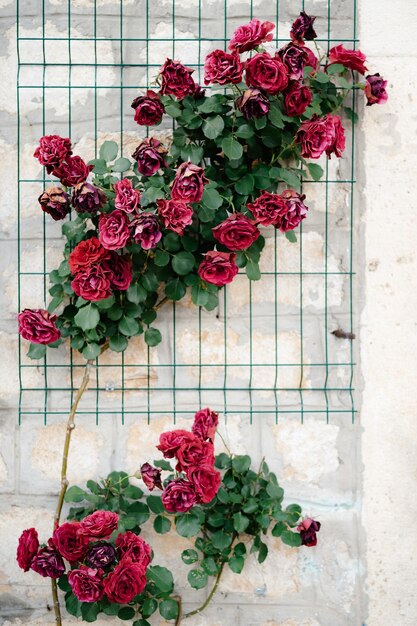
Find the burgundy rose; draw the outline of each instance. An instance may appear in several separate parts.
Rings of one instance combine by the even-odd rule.
[[[104,589],[103,576],[101,570],[93,569],[83,565],[82,565],[77,569],[71,570],[68,574],[68,581],[71,586],[72,591],[79,601],[91,603],[96,602],[102,599],[104,595]]]
[[[31,569],[39,574],[43,577],[48,577],[56,579],[61,577],[65,570],[65,566],[62,558],[58,552],[53,548],[48,546],[40,549],[32,561],[31,565]]]
[[[144,589],[146,585],[146,576],[140,563],[137,563],[126,557],[117,565],[113,572],[108,575],[104,582],[104,589],[109,601],[115,603],[126,604],[132,601],[134,597],[140,594]]]
[[[273,224],[279,219],[279,217],[285,209],[285,202],[280,195],[265,191],[252,203],[247,203],[247,208],[250,210],[257,222],[265,226]]]
[[[338,157],[340,157],[345,147],[345,139],[344,130],[339,116],[329,114],[319,119],[315,114],[310,120],[308,120],[302,123],[296,135],[296,142],[301,144],[301,155],[306,158],[319,158],[324,151],[330,159],[332,152]]]
[[[162,67],[160,71],[161,83],[160,93],[164,95],[172,95],[181,100],[188,95],[192,95],[195,90],[195,83],[192,77],[193,70],[184,66],[182,63],[168,59],[167,59]]]
[[[386,90],[387,82],[381,77],[379,73],[375,73],[377,74],[367,76],[365,85],[364,90],[365,95],[367,99],[367,106],[370,106],[374,104],[384,104],[388,99],[388,95]]]
[[[26,572],[29,571],[32,562],[39,549],[39,545],[38,534],[35,528],[30,528],[23,531],[19,539],[17,548],[16,559],[19,566],[22,569]]]
[[[87,213],[94,214],[107,203],[106,195],[100,189],[89,183],[83,182],[74,187],[71,199],[72,205],[78,213]]]
[[[131,105],[133,109],[135,109],[134,119],[139,125],[150,126],[160,123],[165,112],[165,108],[161,101],[158,94],[151,90],[147,90],[146,95],[135,98]]]
[[[211,465],[206,465],[202,464],[197,466],[192,466],[187,469],[187,477],[193,485],[199,502],[206,503],[211,502],[219,490],[221,483],[221,474]]]
[[[121,291],[126,291],[129,287],[132,281],[132,263],[130,258],[124,257],[112,251],[110,259],[103,262],[102,268],[107,274],[112,289],[115,289]]]
[[[236,254],[230,253],[214,251],[209,251],[200,265],[198,271],[199,276],[205,281],[220,287],[231,282],[238,272],[238,268],[235,263]]]
[[[303,76],[305,67],[308,61],[308,56],[305,47],[298,46],[293,43],[288,43],[287,45],[280,49],[277,53],[279,57],[287,68],[289,77],[292,80],[300,80]]]
[[[92,301],[99,301],[110,297],[111,293],[111,284],[109,275],[103,268],[97,265],[93,265],[82,270],[77,273],[71,283],[71,286],[75,294],[85,300]]]
[[[106,569],[114,564],[117,560],[117,554],[116,550],[112,544],[105,542],[98,542],[91,547],[88,552],[86,556],[86,563],[91,567],[98,569]]]
[[[73,157],[68,157],[58,168],[54,169],[53,174],[58,177],[63,185],[67,187],[73,187],[85,181],[93,168],[93,165],[87,165],[80,156],[75,156]]]
[[[265,115],[269,112],[270,105],[269,98],[258,89],[246,89],[242,95],[237,98],[235,104],[237,109],[242,113],[246,120],[250,120],[254,118],[259,118]]]
[[[246,83],[250,86],[261,89],[270,94],[276,94],[285,90],[288,84],[288,74],[287,69],[278,56],[271,57],[268,53],[265,52],[256,54],[245,63],[246,73]]]
[[[114,189],[116,193],[115,200],[115,207],[128,213],[131,214],[137,211],[140,201],[140,195],[138,191],[133,188],[131,180],[126,178],[124,178],[114,184]]]
[[[91,238],[80,242],[69,255],[69,265],[72,275],[74,275],[78,272],[97,263],[110,258],[110,252],[104,248],[96,237]]]
[[[308,41],[314,40],[317,36],[313,26],[316,18],[315,16],[310,16],[303,11],[302,11],[297,19],[293,22],[292,27],[290,33],[291,38],[293,41],[302,43],[304,39]]]
[[[55,322],[57,315],[50,315],[45,309],[24,309],[18,316],[18,322],[19,326],[18,331],[23,338],[37,344],[48,344],[53,343],[61,337],[61,332],[56,327]]]
[[[116,530],[119,522],[119,514],[105,510],[98,510],[87,516],[80,522],[79,533],[86,536],[91,539],[105,539],[109,538],[113,531]]]
[[[260,232],[252,220],[240,213],[234,213],[216,227],[212,229],[213,234],[217,241],[231,250],[244,250],[248,248],[258,239]]]
[[[171,185],[171,195],[173,200],[182,201],[186,203],[200,202],[204,191],[204,186],[208,181],[204,174],[204,169],[190,162],[183,162],[177,169],[175,177]]]
[[[328,56],[330,65],[335,63],[340,64],[349,69],[358,71],[360,74],[364,74],[367,69],[365,65],[366,57],[360,50],[353,50],[345,49],[343,45],[341,44],[330,49]]]
[[[117,209],[110,213],[100,215],[98,224],[99,240],[104,248],[108,250],[117,250],[123,248],[128,242],[130,238],[129,220],[126,213],[119,209]]]
[[[176,430],[168,431],[160,435],[159,442],[157,449],[160,450],[165,458],[173,458],[176,454],[180,446],[184,443],[190,442],[194,440],[195,436],[190,432],[185,430],[178,429]]]
[[[165,228],[171,230],[179,235],[183,235],[185,227],[192,223],[193,211],[189,205],[182,201],[159,199],[161,200],[157,200],[158,213],[162,220]]]
[[[161,477],[161,470],[152,466],[148,463],[144,463],[141,467],[140,471],[141,477],[147,488],[152,491],[155,487],[162,490],[163,488]]]
[[[166,511],[173,513],[177,512],[180,513],[184,513],[188,511],[193,507],[197,500],[197,496],[193,484],[182,479],[175,479],[170,482],[165,489],[162,495],[162,502]]]
[[[80,522],[67,522],[56,528],[53,534],[53,542],[56,549],[60,555],[71,563],[82,561],[87,551],[89,542],[88,537],[78,534],[80,526]]]
[[[128,531],[122,534],[119,534],[116,540],[116,544],[120,560],[121,560],[127,557],[133,562],[138,563],[142,566],[144,574],[152,559],[152,551],[150,545],[139,536],[130,531]]]
[[[274,226],[284,232],[296,228],[307,215],[308,207],[304,204],[305,194],[300,194],[292,190],[285,190],[281,195],[285,203],[285,211],[282,212],[274,223]]]
[[[302,545],[310,547],[314,547],[317,543],[317,539],[316,534],[320,529],[321,523],[310,518],[305,518],[297,527],[298,532],[299,530]]]
[[[219,49],[212,52],[206,56],[204,68],[205,70],[204,81],[206,85],[213,83],[224,85],[230,83],[235,84],[240,83],[242,79],[243,67],[238,54],[231,54]]]
[[[210,439],[213,443],[216,432],[218,424],[219,417],[217,413],[207,408],[202,409],[195,414],[194,421],[192,428],[192,432],[198,437],[203,440]]]
[[[138,171],[145,176],[151,176],[163,167],[166,167],[166,163],[165,158],[167,151],[161,143],[161,142],[152,137],[150,138],[145,138],[136,149],[132,156],[137,162]]]
[[[229,43],[229,49],[238,51],[240,53],[254,49],[262,43],[272,41],[273,37],[271,31],[276,27],[273,23],[268,21],[262,22],[255,18],[247,24],[241,26],[236,29]]]
[[[209,441],[203,441],[195,435],[193,440],[183,443],[176,452],[176,455],[178,462],[176,467],[177,471],[184,471],[188,467],[202,464],[205,465],[214,465],[214,449],[213,444]]]
[[[319,60],[311,49],[306,46],[302,45],[303,46],[298,46],[303,49],[307,55],[308,61],[307,59],[306,66],[308,67],[312,67],[316,72],[319,68]]]
[[[162,234],[158,220],[156,215],[150,212],[143,211],[131,223],[131,228],[132,236],[136,243],[140,244],[143,249],[147,250],[155,248],[162,237]]]
[[[57,135],[42,136],[39,141],[39,145],[34,152],[34,157],[38,159],[40,164],[46,167],[48,174],[52,173],[54,169],[60,166],[66,158],[72,154],[71,141],[69,138],[63,138]]]
[[[291,81],[287,90],[284,95],[285,114],[291,117],[298,116],[303,114],[312,101],[312,93],[308,87],[297,81]]]
[[[39,196],[38,200],[43,211],[51,216],[56,221],[63,219],[68,214],[70,210],[69,195],[61,188],[57,186],[52,186],[43,191],[43,193]]]

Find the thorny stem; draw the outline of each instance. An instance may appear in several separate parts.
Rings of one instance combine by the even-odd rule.
[[[182,599],[179,595],[174,598],[177,602],[178,606],[178,614],[175,622],[175,626],[179,626],[181,622],[182,618]]]
[[[211,601],[217,590],[221,577],[224,567],[224,562],[221,565],[214,584],[212,589],[205,601],[201,606],[194,610],[184,615],[184,619],[194,615],[201,613],[208,605]]]

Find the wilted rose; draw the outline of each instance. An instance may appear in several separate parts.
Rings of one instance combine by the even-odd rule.
[[[98,510],[87,516],[80,522],[79,533],[86,536],[91,539],[105,539],[109,538],[113,531],[116,530],[119,522],[119,515],[115,512],[104,510]]]
[[[200,202],[204,191],[204,186],[208,181],[204,174],[204,169],[190,162],[183,162],[177,169],[175,177],[171,185],[171,195],[173,200],[180,201],[187,203]]]
[[[130,238],[130,225],[128,217],[126,213],[120,209],[116,209],[110,213],[100,214],[98,223],[99,239],[103,247],[109,250],[117,250],[123,248],[128,242]]]
[[[358,71],[360,74],[364,74],[367,69],[365,65],[366,57],[360,50],[345,49],[344,46],[341,44],[330,49],[328,56],[330,65],[335,63],[340,64],[349,69]]]
[[[236,254],[230,253],[214,251],[210,251],[205,254],[204,259],[199,266],[198,273],[200,277],[207,282],[219,286],[223,286],[231,282],[238,272],[238,268],[235,263]]]
[[[137,563],[126,557],[117,565],[113,572],[108,575],[104,582],[105,592],[109,601],[113,603],[127,604],[133,600],[138,595],[142,592],[146,585],[146,576],[140,563]]]
[[[269,112],[270,104],[268,97],[258,89],[246,89],[243,94],[236,99],[235,103],[236,107],[243,115],[245,119],[250,120],[255,118],[259,118],[265,115]]]
[[[314,547],[317,543],[317,539],[316,534],[320,529],[321,523],[310,518],[306,518],[297,526],[297,530],[299,531],[301,539],[302,545],[309,547]]]
[[[107,203],[106,195],[100,189],[89,183],[83,182],[74,187],[71,198],[72,205],[78,213],[87,213],[94,214]]]
[[[141,477],[147,488],[151,491],[155,488],[163,489],[161,477],[161,470],[157,468],[152,466],[148,463],[145,463],[141,466],[140,471]]]
[[[104,261],[102,266],[107,275],[110,282],[111,288],[121,291],[126,291],[129,287],[132,281],[132,263],[130,258],[119,255],[117,252],[111,251],[110,259]]]
[[[206,503],[211,502],[219,490],[221,483],[221,474],[211,465],[200,464],[200,465],[187,467],[187,477],[193,485],[199,502]]]
[[[32,562],[39,549],[39,545],[38,534],[35,528],[30,528],[23,531],[19,539],[16,557],[19,567],[26,572],[29,571]]]
[[[147,250],[155,248],[162,237],[161,229],[156,215],[150,212],[144,211],[131,221],[131,230],[132,236],[136,243],[140,244],[143,249]]]
[[[166,167],[166,163],[165,158],[167,151],[159,140],[152,137],[148,138],[146,137],[136,149],[132,156],[137,162],[138,170],[143,176],[151,176],[163,167]]]
[[[162,220],[165,228],[169,229],[182,236],[185,228],[192,223],[193,210],[189,205],[182,201],[159,199],[161,200],[157,200],[158,213]]]
[[[241,53],[254,49],[262,43],[272,41],[273,37],[271,30],[274,30],[275,26],[272,22],[266,21],[262,23],[259,19],[254,18],[248,23],[237,28],[234,32],[228,46],[230,50],[235,50]]]
[[[194,422],[192,427],[192,431],[195,435],[203,440],[210,439],[213,443],[218,424],[219,418],[217,413],[207,408],[199,410],[195,415]]]
[[[65,566],[62,558],[56,549],[49,546],[40,549],[33,559],[31,565],[31,569],[39,574],[43,577],[48,577],[56,579],[61,577],[65,570]]]
[[[270,94],[276,94],[285,90],[288,84],[288,72],[287,67],[283,64],[278,55],[272,57],[266,52],[256,54],[246,62],[245,66],[246,70],[246,81],[247,85],[260,89]]]
[[[285,205],[285,210],[283,210],[275,221],[274,226],[284,232],[291,230],[299,226],[300,222],[307,216],[308,207],[304,203],[305,195],[288,189],[281,193],[281,197],[283,198]]]
[[[193,484],[182,479],[174,479],[166,487],[162,495],[162,503],[167,511],[173,513],[177,512],[180,513],[184,513],[188,511],[193,507],[197,500],[196,493]]]
[[[80,527],[79,522],[66,522],[54,530],[53,537],[53,543],[60,555],[71,563],[83,560],[88,548],[89,541],[87,537],[77,534]]]
[[[80,242],[69,255],[69,265],[72,275],[74,275],[78,272],[102,261],[110,258],[110,252],[104,248],[96,237],[91,237],[91,238]]]
[[[75,156],[73,157],[68,157],[65,162],[61,163],[60,166],[54,169],[53,174],[58,177],[63,185],[67,187],[73,187],[85,181],[93,168],[93,165],[87,165],[80,156]]]
[[[63,219],[70,211],[69,195],[61,188],[57,186],[52,186],[43,191],[43,193],[39,196],[38,200],[43,211],[51,216],[56,221]]]
[[[301,11],[299,17],[293,22],[290,34],[292,40],[301,43],[304,39],[308,41],[314,40],[317,36],[313,26],[316,16],[310,16],[303,11]]]
[[[151,90],[148,89],[145,96],[140,96],[134,99],[131,106],[135,110],[134,119],[139,125],[150,126],[158,124],[161,120],[165,111],[164,105],[162,103],[158,94]]]
[[[387,81],[382,78],[379,73],[375,73],[377,74],[367,76],[365,85],[364,90],[365,95],[367,99],[367,106],[370,106],[374,104],[381,104],[385,103],[388,99],[388,94],[386,90]]]
[[[91,567],[98,569],[105,569],[113,565],[117,560],[117,553],[115,548],[112,544],[105,542],[98,542],[91,547],[86,555],[86,563]]]
[[[188,95],[192,95],[194,93],[196,85],[192,77],[193,70],[184,66],[182,63],[168,59],[167,59],[162,67],[160,71],[161,83],[160,93],[164,95],[172,95],[181,100]]]
[[[312,101],[312,94],[308,86],[304,85],[300,82],[296,81],[291,81],[287,90],[284,95],[285,114],[291,117],[298,116],[303,114]]]
[[[217,241],[229,249],[234,251],[247,249],[258,239],[260,232],[256,226],[254,221],[240,213],[234,213],[216,227],[212,229],[213,234]]]
[[[103,576],[101,570],[93,569],[83,565],[80,565],[78,569],[74,569],[68,572],[68,581],[71,586],[73,592],[80,602],[87,602],[89,603],[96,602],[102,599],[104,595],[104,589]]]
[[[278,55],[288,70],[288,75],[291,80],[298,80],[302,78],[304,73],[304,69],[308,62],[308,56],[305,48],[289,42],[286,46],[278,50]]]
[[[110,297],[111,293],[111,284],[109,275],[102,266],[93,265],[81,270],[76,273],[71,283],[71,286],[75,294],[85,300],[92,301],[99,301]]]
[[[212,52],[206,56],[204,68],[205,72],[204,81],[206,85],[217,83],[223,85],[240,83],[242,79],[243,67],[238,54],[231,54],[219,49]]]
[[[275,223],[283,211],[285,211],[285,202],[280,195],[265,191],[252,203],[248,203],[246,207],[250,210],[257,222],[265,226],[268,226]]]
[[[24,309],[18,316],[19,334],[25,339],[38,344],[48,344],[53,343],[61,337],[61,331],[55,326],[56,315],[50,315],[45,309]]]
[[[66,158],[72,154],[71,141],[69,138],[63,138],[57,135],[42,136],[39,141],[39,145],[36,149],[34,155],[39,161],[40,165],[44,165],[49,175],[54,169],[60,166]]]
[[[306,158],[319,158],[324,151],[330,159],[332,152],[338,157],[340,157],[345,147],[345,139],[344,130],[339,116],[329,114],[319,119],[315,114],[310,120],[308,120],[302,123],[296,135],[296,141],[301,144],[301,155]]]
[[[133,188],[131,179],[124,178],[114,184],[114,189],[116,193],[115,200],[115,208],[125,211],[127,213],[131,214],[136,212],[140,202],[140,195],[138,191]]]

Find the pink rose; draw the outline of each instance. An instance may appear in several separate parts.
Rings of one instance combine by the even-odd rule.
[[[221,484],[221,474],[211,465],[201,464],[197,466],[191,466],[187,468],[187,477],[193,485],[199,502],[206,503],[206,504],[212,501],[219,489]]]
[[[112,250],[110,259],[103,262],[102,268],[107,274],[111,288],[120,291],[126,291],[129,287],[132,281],[132,263],[130,258],[121,256]]]
[[[54,169],[58,168],[62,164],[64,160],[72,154],[71,141],[69,138],[63,138],[57,135],[42,136],[39,141],[39,145],[34,152],[34,157],[38,159],[40,164],[46,167],[48,174],[52,173]]]
[[[289,78],[292,80],[299,80],[303,78],[304,73],[304,69],[308,62],[307,48],[289,42],[287,45],[278,50],[278,55],[286,67],[288,72]]]
[[[302,545],[309,547],[313,547],[317,544],[317,540],[316,533],[320,530],[321,526],[320,522],[314,520],[310,518],[305,518],[297,527],[298,532],[299,530]]]
[[[122,534],[119,534],[116,540],[116,544],[120,561],[126,557],[130,558],[132,562],[139,563],[143,569],[144,574],[152,559],[152,551],[150,545],[147,543],[139,536],[130,531],[128,531]]]
[[[285,210],[283,210],[275,221],[274,226],[284,232],[291,230],[299,226],[300,222],[307,216],[308,207],[304,203],[305,196],[303,193],[302,195],[292,190],[285,190],[281,195],[285,204]]]
[[[146,95],[135,98],[131,105],[133,109],[135,109],[134,119],[139,125],[150,126],[159,124],[165,112],[165,108],[160,99],[158,94],[151,90],[147,90]]]
[[[80,522],[69,522],[63,524],[56,529],[53,534],[53,543],[60,555],[71,563],[82,561],[88,549],[89,538],[77,533],[80,527]]]
[[[206,56],[204,68],[205,70],[204,81],[206,85],[215,83],[223,85],[232,83],[233,84],[240,83],[242,79],[243,67],[238,54],[230,54],[222,50],[215,50]]]
[[[193,484],[182,479],[175,479],[170,482],[165,489],[162,495],[162,503],[167,511],[173,513],[184,513],[188,511],[193,507],[197,500],[196,493]]]
[[[89,174],[93,169],[93,165],[87,165],[80,156],[75,156],[73,157],[67,157],[66,161],[62,163],[56,168],[54,169],[53,174],[58,177],[63,185],[67,187],[73,187],[81,183],[85,182]]]
[[[184,66],[182,63],[168,59],[167,59],[162,67],[160,71],[161,83],[160,93],[164,95],[174,95],[177,99],[181,100],[187,96],[194,94],[196,87],[195,83],[192,77],[193,70]]]
[[[98,301],[110,297],[111,293],[111,284],[109,275],[104,268],[97,265],[94,265],[77,272],[71,283],[71,286],[75,294],[85,300],[92,301]]]
[[[161,489],[162,491],[163,487],[161,477],[161,470],[157,468],[152,466],[148,463],[145,463],[141,466],[140,471],[141,477],[147,488],[151,491],[156,488]]]
[[[285,201],[277,194],[276,194],[265,191],[252,203],[248,203],[247,207],[251,212],[258,223],[267,226],[276,223],[283,211],[285,211]]]
[[[110,213],[102,214],[99,217],[98,229],[99,233],[99,240],[104,248],[108,250],[117,250],[123,248],[128,242],[130,238],[129,220],[125,212],[119,209],[117,209]]]
[[[143,175],[148,177],[154,175],[159,170],[167,165],[165,158],[167,151],[159,140],[152,137],[148,138],[145,138],[136,149],[132,156],[137,162],[138,171]]]
[[[158,220],[156,215],[150,212],[144,211],[137,216],[131,223],[131,228],[132,236],[135,242],[141,245],[144,250],[149,250],[155,248],[161,239],[162,238],[162,234]]]
[[[192,432],[198,437],[203,440],[210,439],[213,443],[216,432],[218,424],[219,417],[216,412],[212,411],[208,408],[204,408],[206,409],[202,409],[195,414],[194,421],[192,428]]]
[[[306,41],[314,40],[317,36],[313,26],[316,16],[310,16],[303,11],[302,11],[297,19],[293,22],[290,34],[292,40],[297,43],[302,43],[304,38]]]
[[[246,81],[247,85],[260,89],[270,94],[274,95],[285,90],[288,84],[288,72],[286,67],[279,58],[277,54],[272,58],[268,53],[264,52],[256,54],[246,62],[245,66],[246,70]]]
[[[82,241],[78,244],[70,254],[69,259],[69,265],[72,275],[73,275],[82,270],[110,258],[110,252],[104,248],[96,237],[92,237],[92,238]]]
[[[330,65],[335,63],[340,64],[349,69],[358,71],[360,74],[364,74],[367,69],[365,65],[366,57],[360,50],[345,49],[343,45],[341,44],[330,49],[328,56]]]
[[[268,21],[262,22],[255,18],[247,24],[241,26],[236,29],[229,43],[229,49],[233,51],[236,50],[240,53],[254,49],[262,43],[272,41],[273,37],[271,31],[276,27],[273,23]]]
[[[160,435],[159,442],[157,449],[161,451],[165,458],[173,458],[176,454],[179,448],[183,443],[190,442],[194,440],[194,435],[188,431],[179,429],[176,430],[168,431]]]
[[[231,250],[244,250],[248,248],[258,239],[260,232],[252,220],[240,213],[234,213],[216,227],[212,229],[213,234],[217,241]]]
[[[171,230],[179,235],[183,235],[185,227],[192,224],[193,209],[183,201],[169,200],[159,199],[161,200],[157,200],[158,213],[162,220],[165,228]]]
[[[291,117],[298,116],[303,114],[312,101],[312,93],[308,87],[297,81],[291,81],[287,90],[284,95],[285,114]]]
[[[116,193],[115,200],[115,207],[130,214],[134,213],[137,211],[140,201],[140,195],[138,191],[133,188],[131,179],[123,178],[113,185]]]
[[[207,465],[214,465],[214,449],[213,444],[209,441],[203,441],[195,435],[193,440],[185,442],[177,449],[176,456],[178,462],[176,467],[177,471],[184,471],[188,467],[202,464]]]
[[[366,83],[364,88],[364,92],[367,99],[367,106],[370,106],[374,104],[384,104],[388,99],[388,95],[386,90],[387,82],[381,77],[379,73],[372,75],[368,75],[366,78]]]
[[[339,158],[345,147],[345,139],[344,130],[339,116],[329,114],[319,119],[315,114],[310,120],[308,120],[302,123],[296,135],[296,142],[301,144],[301,155],[306,158],[319,158],[324,151],[330,159],[333,152]]]
[[[34,343],[47,345],[48,344],[53,343],[61,337],[61,332],[55,326],[56,315],[50,315],[45,309],[24,309],[18,316],[19,334],[25,339]]]
[[[38,551],[39,547],[38,533],[35,528],[30,528],[23,531],[19,539],[16,557],[17,562],[20,568],[27,572],[30,568],[33,560]]]
[[[49,546],[40,549],[33,559],[31,565],[31,569],[43,577],[49,577],[55,579],[60,578],[65,571],[65,565],[61,556],[53,547]]]
[[[107,577],[104,582],[105,593],[109,601],[113,603],[127,604],[143,591],[146,585],[146,576],[140,563],[134,562],[126,556]]]
[[[105,510],[98,510],[87,516],[80,522],[78,533],[84,535],[93,540],[98,539],[108,539],[114,530],[116,530],[119,522],[119,514]]]
[[[238,272],[238,268],[235,263],[236,254],[230,253],[214,251],[210,251],[205,254],[204,259],[199,266],[198,273],[200,277],[205,281],[220,287],[231,282]]]
[[[99,569],[92,569],[81,564],[78,569],[74,569],[68,572],[68,581],[71,586],[72,591],[79,601],[92,603],[101,600],[104,595],[104,587],[102,571]]]
[[[208,181],[204,174],[204,169],[190,162],[183,162],[177,169],[175,177],[171,184],[171,195],[173,200],[180,201],[187,203],[200,202],[204,191],[204,186]]]

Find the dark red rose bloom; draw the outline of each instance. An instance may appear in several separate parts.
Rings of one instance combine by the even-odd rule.
[[[206,85],[217,83],[223,85],[232,83],[233,84],[240,83],[242,79],[243,67],[238,54],[231,54],[219,49],[212,52],[206,56],[204,68],[205,70],[204,81]]]
[[[56,327],[55,322],[57,315],[50,315],[45,309],[24,309],[18,316],[18,321],[19,327],[18,332],[23,338],[37,344],[48,344],[53,343],[61,337],[61,332]]]
[[[127,213],[132,214],[137,211],[140,201],[140,195],[138,191],[133,188],[131,180],[126,178],[124,178],[114,184],[114,189],[116,193],[115,200],[115,207],[126,212]]]
[[[277,53],[279,57],[287,68],[289,78],[292,80],[299,80],[303,78],[304,73],[304,69],[308,62],[308,55],[305,47],[298,46],[293,43],[288,43],[287,45],[280,49]]]
[[[69,157],[58,167],[54,169],[53,174],[58,177],[63,185],[67,187],[73,187],[85,181],[93,168],[93,165],[87,165],[80,156],[75,156],[73,157]]]
[[[345,49],[343,45],[341,44],[331,48],[328,55],[329,61],[329,65],[336,63],[340,64],[349,69],[358,71],[360,74],[364,74],[367,68],[364,64],[366,60],[366,56],[359,50],[353,50]]]
[[[147,90],[146,96],[140,96],[134,99],[131,106],[135,110],[134,119],[139,125],[150,126],[158,124],[162,119],[165,109],[164,105],[162,103],[158,94],[151,90]]]
[[[212,233],[219,243],[234,251],[247,249],[258,239],[260,232],[253,221],[240,213],[234,213],[216,227],[212,229]]]
[[[296,142],[301,144],[301,155],[306,158],[319,158],[324,151],[330,159],[332,152],[338,157],[340,157],[345,147],[345,139],[344,130],[339,116],[329,114],[319,119],[315,114],[310,120],[308,120],[302,123],[296,135]]]
[[[195,99],[204,97],[206,92],[206,91],[201,85],[197,84],[195,84],[195,89],[193,94],[192,94]]]
[[[71,563],[82,561],[88,549],[88,545],[89,541],[87,537],[77,534],[80,527],[79,522],[69,522],[63,524],[56,529],[53,534],[53,542],[56,549],[60,555]]]
[[[236,254],[230,253],[214,251],[209,251],[200,265],[198,271],[199,276],[205,281],[220,287],[231,282],[238,272],[238,268],[235,263]]]
[[[69,265],[72,275],[74,275],[78,272],[111,257],[109,251],[104,248],[96,237],[91,238],[80,242],[69,255]]]
[[[176,467],[177,471],[184,471],[188,467],[202,464],[207,465],[214,465],[214,449],[213,444],[209,441],[203,441],[195,435],[193,441],[184,442],[179,448],[176,453],[176,455],[178,462]]]
[[[271,57],[268,53],[265,52],[256,54],[251,58],[247,60],[245,65],[246,71],[246,81],[247,85],[260,89],[270,94],[276,94],[285,90],[288,84],[288,70],[277,55]]]
[[[38,534],[35,528],[30,528],[23,531],[19,539],[17,548],[16,559],[19,566],[22,569],[26,572],[29,571],[32,562],[39,549],[39,545]]]
[[[85,300],[92,301],[98,301],[110,297],[111,293],[111,284],[109,275],[103,268],[97,265],[93,265],[78,272],[77,273],[71,283],[71,287],[76,295],[81,297]]]
[[[128,242],[130,238],[130,223],[127,215],[124,211],[117,209],[110,213],[102,214],[99,217],[98,229],[99,233],[99,240],[104,248],[108,250],[117,250],[123,248]]]
[[[128,531],[122,534],[119,534],[116,540],[116,544],[118,551],[120,561],[126,557],[127,557],[133,562],[138,563],[142,566],[144,574],[152,559],[152,551],[150,545],[139,536],[130,531]]]
[[[172,95],[181,100],[187,96],[194,94],[196,85],[192,77],[193,70],[184,66],[182,63],[168,59],[167,59],[162,67],[160,71],[161,81],[162,82],[161,86],[160,93],[164,95]]]
[[[43,211],[51,216],[56,221],[63,219],[70,211],[69,195],[61,188],[56,186],[52,186],[43,191],[43,193],[39,196],[38,200]]]
[[[192,432],[198,437],[203,440],[210,439],[213,443],[216,432],[218,424],[219,418],[218,414],[208,408],[204,408],[206,409],[202,409],[195,414],[194,421],[192,428]]]
[[[251,212],[258,223],[267,226],[276,223],[282,213],[286,209],[285,202],[280,195],[265,191],[252,203],[248,203],[247,207]]]
[[[204,191],[204,186],[208,181],[204,174],[204,169],[190,162],[183,162],[177,169],[175,177],[171,185],[171,195],[173,200],[180,201],[187,203],[200,202]]]
[[[71,586],[72,591],[79,601],[91,603],[96,602],[102,599],[104,595],[104,589],[103,576],[101,570],[97,569],[92,569],[81,564],[78,569],[71,570],[68,574],[68,581]]]
[[[159,140],[152,137],[148,138],[146,137],[136,149],[132,156],[137,162],[138,171],[145,176],[151,176],[159,170],[167,165],[165,159],[167,151]]]
[[[184,443],[193,441],[195,437],[191,432],[184,430],[178,429],[176,430],[168,431],[160,435],[159,442],[157,449],[160,450],[165,458],[173,458],[176,454],[180,446]]]
[[[254,49],[262,43],[272,41],[273,37],[272,30],[274,30],[275,26],[272,22],[266,21],[262,23],[259,19],[254,18],[247,24],[238,27],[235,31],[229,43],[229,49],[233,51],[235,50],[241,53]]]
[[[72,154],[71,141],[69,138],[63,138],[57,135],[42,136],[39,141],[39,145],[34,152],[34,157],[38,159],[40,164],[46,167],[48,174],[52,173],[52,171],[61,165],[65,159]]]
[[[108,575],[104,582],[105,593],[110,602],[122,604],[127,604],[143,591],[146,585],[146,576],[140,563],[137,563],[126,557],[117,565],[113,572]]]
[[[106,195],[100,189],[89,183],[84,182],[75,186],[71,198],[72,205],[78,213],[87,213],[94,214],[107,203]]]
[[[317,36],[313,26],[316,17],[307,15],[303,10],[297,19],[293,22],[292,27],[290,33],[291,38],[293,41],[302,43],[304,39],[308,41],[314,40]]]
[[[297,530],[299,531],[301,539],[302,545],[310,547],[314,547],[317,543],[317,539],[316,534],[320,529],[321,523],[310,518],[306,518],[297,526]]]
[[[183,235],[185,227],[192,223],[193,209],[183,201],[169,200],[159,199],[161,200],[157,200],[158,213],[163,222],[164,227],[180,235]]]
[[[197,500],[196,493],[193,484],[182,479],[175,479],[170,482],[165,489],[162,495],[162,502],[165,508],[168,512],[175,513],[175,512],[184,513],[188,511],[193,507]]]
[[[61,577],[65,570],[65,566],[62,558],[58,552],[52,547],[45,547],[40,549],[32,561],[31,565],[31,569],[39,574],[43,577],[48,577],[56,579]]]
[[[309,87],[297,81],[291,81],[287,90],[284,95],[285,114],[291,117],[298,116],[303,114],[312,101],[312,94]]]
[[[221,483],[221,474],[211,465],[206,465],[202,464],[197,466],[191,466],[187,468],[187,477],[193,485],[199,502],[206,503],[211,502],[219,490]]]
[[[148,463],[144,463],[141,467],[140,471],[141,477],[147,488],[151,491],[156,488],[163,489],[161,477],[161,470],[152,466]]]
[[[367,99],[367,106],[370,106],[374,104],[384,104],[388,99],[388,95],[386,90],[387,82],[381,77],[379,73],[372,75],[368,75],[366,78],[366,83],[364,88],[364,92]]]
[[[129,287],[132,281],[132,263],[130,258],[124,257],[112,251],[110,259],[103,262],[102,269],[107,273],[111,288],[121,291],[126,291]]]
[[[285,203],[285,211],[282,212],[274,223],[274,226],[284,232],[296,228],[307,215],[308,207],[304,204],[305,194],[300,194],[292,190],[285,190],[281,195]]]
[[[105,510],[98,510],[87,516],[80,522],[79,533],[86,536],[91,539],[105,539],[109,538],[113,531],[116,530],[119,522],[119,514]]]
[[[246,89],[243,94],[236,99],[235,104],[236,108],[242,113],[246,120],[250,120],[255,118],[259,118],[265,115],[269,112],[270,104],[268,97],[258,89]]]
[[[160,227],[157,216],[150,212],[144,211],[137,216],[131,223],[131,230],[132,236],[135,242],[141,245],[144,250],[147,250],[155,248],[162,237],[162,233]]]
[[[117,553],[115,548],[112,544],[104,542],[97,542],[90,548],[86,556],[86,563],[91,567],[97,569],[106,569],[116,563],[117,559]]]

